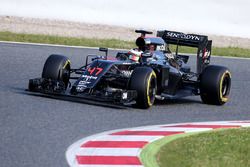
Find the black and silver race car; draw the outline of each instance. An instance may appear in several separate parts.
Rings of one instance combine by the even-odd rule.
[[[154,104],[155,100],[173,99],[196,95],[200,95],[203,102],[207,104],[222,105],[228,101],[231,84],[231,75],[229,69],[223,66],[209,65],[210,61],[212,41],[206,36],[193,34],[186,34],[179,32],[165,30],[157,32],[157,37],[147,37],[146,34],[152,34],[152,32],[141,30],[135,30],[142,35],[136,39],[137,48],[131,50],[126,52],[118,52],[115,59],[108,60],[108,48],[100,48],[99,50],[106,53],[105,56],[93,55],[86,56],[86,64],[79,68],[75,69],[71,68],[71,62],[66,56],[52,54],[48,57],[44,65],[41,78],[31,79],[29,81],[28,91],[57,98],[58,97],[85,99],[101,102],[110,102],[114,104],[132,105],[141,108],[148,108]],[[188,55],[183,55],[178,53],[178,46],[185,46],[197,48],[197,66],[194,72],[187,64],[189,57]],[[172,53],[168,47],[172,44],[177,45],[176,52]]]

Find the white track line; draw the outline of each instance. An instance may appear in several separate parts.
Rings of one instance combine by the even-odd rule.
[[[75,167],[121,167],[121,165],[91,165],[87,164],[89,165],[79,165]],[[122,165],[122,167],[143,167],[143,165]],[[73,165],[72,167],[74,167]]]
[[[246,127],[250,127],[250,123],[242,123],[228,122],[219,122],[218,125],[223,125],[228,126],[226,125],[231,126],[239,126]],[[211,122],[209,123],[203,123],[205,124],[201,123],[193,123],[193,125],[216,125],[218,123],[214,123],[214,124]]]
[[[0,43],[7,44],[12,44],[25,45],[40,46],[58,47],[67,48],[85,49],[91,49],[95,50],[100,48],[99,47],[95,47],[81,46],[73,46],[67,45],[51,44],[37,43],[21,42],[5,41],[0,41]],[[124,50],[124,49],[108,48],[111,50]]]
[[[177,132],[175,131],[180,132],[198,132],[203,131],[212,130],[212,128],[191,128],[175,127],[156,127],[149,130],[152,131],[162,131]],[[141,131],[146,129],[144,128],[135,128],[137,129],[133,129],[133,131]]]
[[[105,136],[101,136],[94,139],[91,141],[144,141],[148,142],[153,141],[157,138],[154,136],[145,136],[129,135],[131,136],[117,135],[113,136],[109,135],[103,135]],[[156,139],[160,138],[162,137],[159,137]]]
[[[82,156],[115,156],[113,155],[120,156],[138,156],[140,153],[141,149],[137,148],[80,148],[76,153],[77,155]]]

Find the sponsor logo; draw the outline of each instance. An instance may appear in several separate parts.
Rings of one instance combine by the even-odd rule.
[[[206,51],[203,56],[203,59],[205,59],[209,58],[210,54],[210,51]]]
[[[129,65],[133,63],[130,62],[122,62],[123,65]]]
[[[179,33],[171,32],[167,32],[165,35],[165,36],[170,37],[182,39],[191,40],[200,41],[200,37],[195,35],[189,34]]]
[[[83,82],[84,81],[88,81],[93,79],[94,80],[95,80],[99,77],[94,76],[84,75],[81,76]]]
[[[84,81],[83,80],[79,82],[78,85],[81,86],[81,85],[86,86],[84,85],[88,84],[92,82]]]
[[[125,76],[126,77],[130,77],[132,73],[132,71],[121,71],[121,74]]]
[[[85,90],[86,86],[87,85],[80,85],[82,86],[77,86],[76,88],[77,92],[81,92]]]
[[[90,80],[96,80],[98,77],[86,75],[82,75],[81,78],[81,82],[80,80],[77,86],[77,90],[80,91],[82,91],[89,86],[86,85],[91,84],[92,81]]]
[[[204,59],[208,59],[210,57],[211,53],[210,51],[205,49],[203,53],[202,49],[199,54],[199,58],[200,57]]]

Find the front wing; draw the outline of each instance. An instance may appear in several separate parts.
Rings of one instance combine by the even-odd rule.
[[[120,104],[126,105],[130,105],[135,103],[135,100],[137,96],[137,92],[134,90],[119,90],[121,89],[114,91],[102,91],[102,93],[94,94],[89,93],[85,93],[71,94],[69,89],[65,91],[65,89],[64,85],[61,81],[57,81],[48,79],[41,78],[37,78],[35,79],[31,79],[29,82],[29,89],[26,90],[29,95],[39,96],[69,101],[78,102],[89,104],[93,104],[103,106],[118,108],[122,108]]]

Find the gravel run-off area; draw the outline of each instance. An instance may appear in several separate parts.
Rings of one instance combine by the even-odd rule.
[[[95,24],[91,24],[79,22],[75,22],[59,20],[40,19],[32,18],[28,18],[8,16],[0,16],[0,31],[8,31],[16,33],[38,34],[51,35],[70,37],[77,37],[82,38],[80,37],[91,38],[101,38],[99,39],[108,38],[119,39],[124,40],[128,40],[130,41],[135,39],[139,35],[133,32],[137,27],[124,27],[107,25]],[[250,48],[250,39],[248,38],[235,37],[225,36],[221,36],[209,34],[203,34],[209,36],[209,38],[213,40],[213,45],[219,47],[233,47]],[[155,33],[156,33],[156,30],[150,30]],[[196,33],[194,32],[184,32],[187,33]]]

